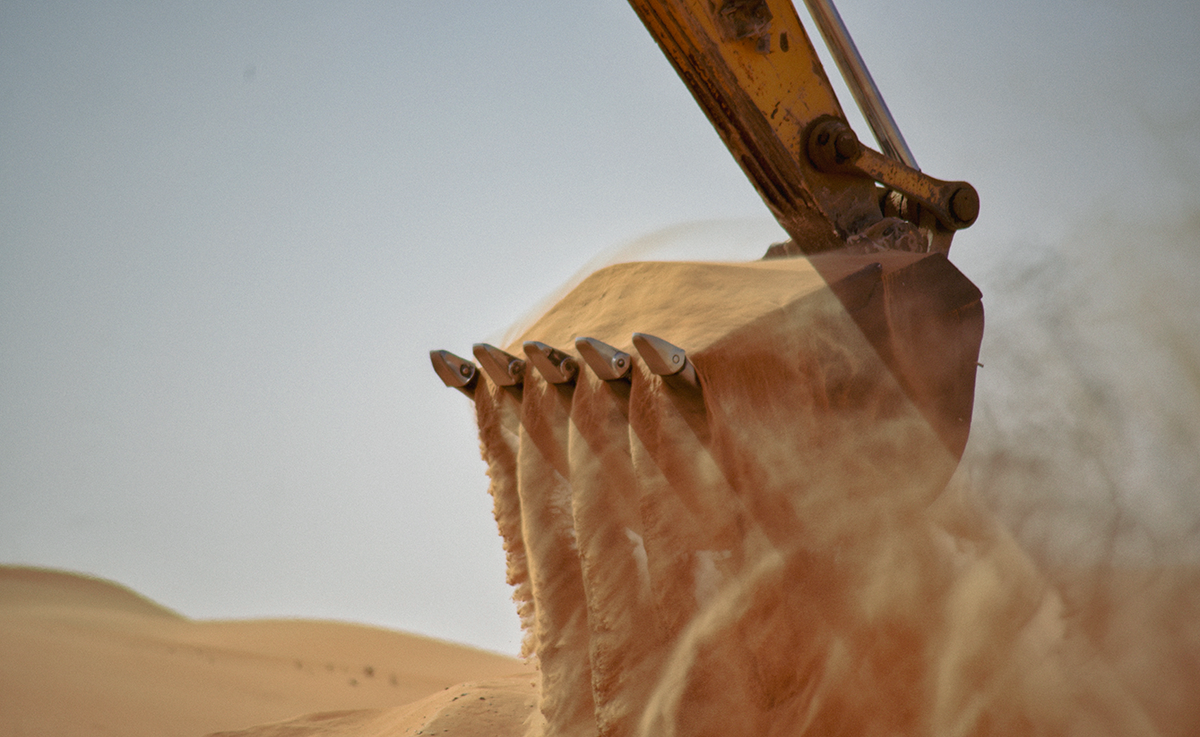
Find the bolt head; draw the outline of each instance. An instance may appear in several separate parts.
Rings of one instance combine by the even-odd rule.
[[[959,188],[952,196],[950,202],[950,210],[954,217],[963,223],[970,223],[978,216],[980,204],[978,194],[973,188],[967,186]]]
[[[860,152],[860,147],[859,142],[855,134],[849,130],[843,130],[837,135],[834,145],[838,158],[847,160],[856,158]]]

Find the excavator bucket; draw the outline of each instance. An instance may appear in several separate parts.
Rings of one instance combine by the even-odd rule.
[[[860,585],[882,554],[889,528],[919,516],[942,491],[961,458],[969,431],[983,318],[981,294],[946,258],[950,234],[975,218],[969,184],[932,180],[904,162],[887,163],[852,137],[790,2],[631,1],[793,240],[748,263],[648,262],[610,265],[585,279],[508,346],[474,345],[473,362],[442,350],[430,354],[439,377],[473,398],[493,503],[529,653],[541,667],[540,732],[548,735],[791,734],[802,724],[816,734],[908,734],[914,714],[851,701],[814,705],[799,673],[814,670],[874,688],[894,688],[877,652],[848,652],[849,633],[891,623]]]
[[[741,264],[677,262],[617,264],[590,275],[505,350],[475,346],[482,367],[472,390],[494,504],[530,652],[536,652],[543,675],[543,711],[551,734],[631,734],[684,631],[707,609],[720,608],[763,564],[805,553],[806,561],[862,539],[860,528],[919,513],[942,490],[957,465],[967,438],[983,317],[979,291],[941,255],[890,252],[773,259]],[[855,499],[853,518],[842,517],[844,498]],[[719,700],[699,699],[719,711]]]

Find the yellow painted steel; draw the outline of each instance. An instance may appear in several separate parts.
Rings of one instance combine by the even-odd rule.
[[[664,51],[776,218],[804,251],[812,253],[842,246],[846,237],[881,219],[875,184],[860,177],[817,171],[806,156],[806,131],[814,121],[825,116],[845,117],[791,0],[630,0],[631,5]]]

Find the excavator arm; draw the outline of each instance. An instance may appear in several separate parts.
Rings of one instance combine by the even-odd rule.
[[[827,0],[808,0],[808,5],[865,116],[888,156],[863,145],[848,124],[815,50],[790,0],[629,0],[775,217],[803,253],[812,254],[845,247],[847,241],[876,225],[888,214],[901,217],[921,229],[924,250],[948,251],[953,231],[972,225],[979,212],[978,196],[968,183],[939,181],[920,172],[833,5]],[[892,228],[883,247],[910,250],[913,239],[900,246],[908,228]]]

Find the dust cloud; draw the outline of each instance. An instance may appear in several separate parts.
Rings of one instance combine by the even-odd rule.
[[[1003,267],[982,276],[992,309],[984,345],[973,437],[963,468],[993,508],[1044,563],[1200,564],[1200,389],[1200,295],[1194,283],[1200,269],[1200,209],[1188,217],[1155,225],[1097,221],[1082,224],[1056,249],[1027,243],[1011,249]]]
[[[1080,224],[1054,248],[1028,243],[1012,249],[1006,268],[985,274],[994,308],[984,345],[973,436],[953,485],[969,490],[1017,542],[1063,599],[1067,620],[1119,677],[1122,685],[1146,709],[1161,734],[1179,736],[1200,732],[1200,581],[1200,329],[1200,296],[1193,283],[1200,269],[1200,211],[1184,216],[1134,224],[1108,215]]]
[[[989,309],[971,440],[960,463],[808,262],[620,264],[590,276],[507,346],[519,355],[521,339],[537,339],[566,350],[583,334],[631,352],[632,331],[654,333],[688,349],[700,386],[654,375],[638,362],[628,381],[603,382],[585,368],[574,385],[552,385],[530,370],[522,388],[498,387],[483,377],[475,394],[484,455],[528,650],[542,669],[540,707],[530,735],[1194,735],[1200,728],[1200,487],[1200,306],[1191,284],[1200,216],[1174,228],[1123,228],[1099,221],[1059,249],[1016,248],[979,278]]]

